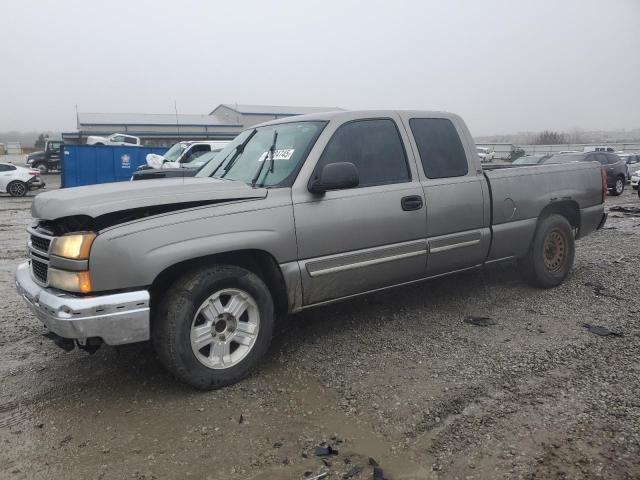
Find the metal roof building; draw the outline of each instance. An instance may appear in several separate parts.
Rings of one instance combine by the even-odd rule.
[[[125,133],[139,137],[146,146],[169,146],[181,140],[210,139],[232,139],[243,129],[252,125],[279,118],[302,114],[336,110],[341,110],[335,107],[301,107],[221,104],[208,115],[104,113],[77,113],[77,131],[62,133],[63,140],[70,143],[83,143],[89,135],[106,136],[116,133]]]

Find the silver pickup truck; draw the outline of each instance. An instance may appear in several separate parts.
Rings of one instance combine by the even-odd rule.
[[[178,378],[198,388],[207,389],[229,385],[245,377],[269,348],[276,316],[364,294],[516,258],[526,280],[545,289],[563,282],[574,261],[574,241],[603,226],[606,180],[598,162],[501,168],[483,171],[473,140],[461,118],[449,113],[418,111],[356,111],[306,115],[281,119],[246,129],[220,153],[222,162],[213,162],[192,178],[120,183],[66,189],[37,195],[32,204],[33,223],[28,230],[29,260],[17,267],[17,289],[60,346],[94,351],[102,342],[113,345],[151,340],[162,363]]]

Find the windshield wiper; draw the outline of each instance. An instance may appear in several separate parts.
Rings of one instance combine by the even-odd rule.
[[[215,178],[224,178],[224,177],[234,165],[237,159],[243,152],[247,144],[253,136],[257,133],[257,129],[254,129],[243,142],[239,145],[226,156],[214,170],[210,176],[213,177],[215,174],[222,166],[229,156],[233,154],[233,156],[225,167],[222,175]]]
[[[277,130],[274,130],[274,134],[273,141],[268,151],[268,156],[270,156],[270,166],[268,172],[274,172],[274,160],[275,150],[278,134]],[[267,160],[266,156],[265,158],[260,164],[252,180],[251,185],[253,187],[255,187],[257,181]],[[266,179],[266,175],[262,182],[261,187],[263,187]]]

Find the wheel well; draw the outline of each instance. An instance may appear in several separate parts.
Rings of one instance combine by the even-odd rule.
[[[178,263],[167,268],[156,277],[150,288],[152,307],[154,303],[154,298],[159,298],[177,278],[189,271],[220,264],[239,266],[252,272],[262,279],[270,290],[274,303],[274,307],[277,314],[286,314],[288,310],[288,300],[287,291],[283,276],[278,264],[272,255],[262,250],[240,250],[195,258]]]
[[[567,200],[567,201],[554,202],[545,207],[538,218],[538,223],[544,218],[552,214],[558,214],[564,216],[573,228],[579,231],[580,227],[580,213],[578,204],[574,201]]]

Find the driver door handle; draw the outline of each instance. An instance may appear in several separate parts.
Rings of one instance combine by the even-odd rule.
[[[402,196],[401,202],[401,206],[403,211],[409,211],[418,210],[422,208],[423,204],[423,198],[419,195],[412,195],[403,197]]]

